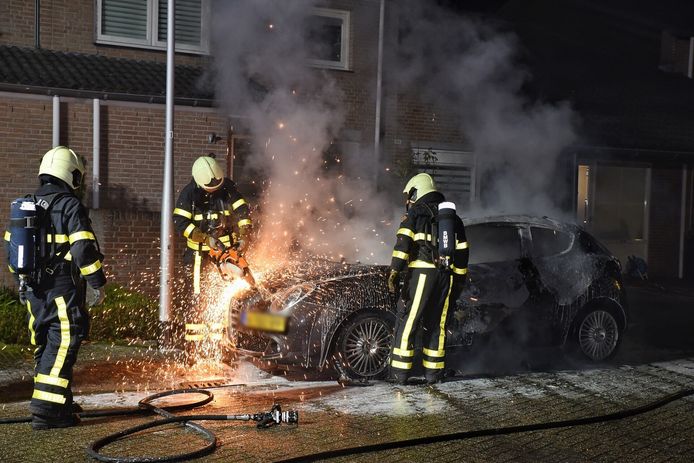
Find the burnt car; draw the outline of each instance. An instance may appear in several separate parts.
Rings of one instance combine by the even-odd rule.
[[[606,248],[579,226],[550,219],[526,216],[502,216],[464,220],[470,251],[468,281],[451,314],[447,326],[447,349],[459,347],[469,349],[490,335],[516,336],[526,346],[562,346],[588,360],[598,362],[608,359],[616,353],[628,321],[626,299],[622,283],[620,263]],[[387,266],[343,264],[321,261],[284,273],[259,291],[252,291],[233,301],[230,308],[230,321],[247,328],[228,331],[238,351],[273,363],[321,369],[332,364],[340,374],[351,379],[378,378],[386,372],[395,323],[396,297],[387,292]]]

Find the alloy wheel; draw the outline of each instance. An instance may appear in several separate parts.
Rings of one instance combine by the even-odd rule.
[[[578,339],[581,350],[587,357],[594,361],[606,360],[614,351],[617,345],[619,337],[619,328],[616,320],[609,312],[602,310],[594,310],[586,315],[579,326],[578,335]]]
[[[389,354],[392,335],[387,323],[383,320],[375,318],[365,318],[354,324],[344,338],[343,351],[343,358],[347,365],[356,373],[364,377],[373,377],[382,372],[387,366],[387,361]]]

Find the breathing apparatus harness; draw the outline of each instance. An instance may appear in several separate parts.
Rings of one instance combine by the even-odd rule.
[[[425,235],[428,239],[425,240],[425,245],[431,253],[432,262],[436,264],[439,270],[443,272],[450,273],[456,246],[456,205],[452,202],[444,201],[439,204],[435,212],[429,204],[423,204],[431,217],[425,227]]]
[[[50,212],[57,200],[67,195],[66,193],[55,193],[49,200],[39,199],[34,195],[28,195],[14,200],[11,204],[10,213],[9,264],[11,271],[18,276],[20,301],[25,302],[27,288],[32,285],[39,285],[45,276],[53,274],[62,261],[57,251],[57,241],[54,227],[50,218]]]

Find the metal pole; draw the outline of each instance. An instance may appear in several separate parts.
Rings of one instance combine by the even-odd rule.
[[[35,0],[35,48],[39,49],[41,48],[40,43],[40,0]]]
[[[100,206],[100,99],[93,99],[93,159],[92,194],[92,205],[94,209],[98,209]]]
[[[52,139],[52,147],[60,146],[60,97],[57,95],[53,95],[53,116]]]
[[[173,248],[173,220],[172,216],[174,200],[173,177],[174,107],[174,57],[175,35],[175,5],[174,0],[168,0],[167,20],[166,109],[165,137],[164,174],[162,195],[161,228],[161,259],[159,319],[161,323],[163,336],[162,341],[165,347],[170,347],[170,319],[172,303],[172,290],[174,261]]]
[[[378,177],[380,170],[380,154],[381,116],[382,92],[382,78],[383,56],[384,26],[385,4],[385,0],[381,0],[380,5],[379,22],[378,51],[377,66],[376,89],[375,127],[374,128],[374,159],[376,164],[375,175],[375,180],[378,181]]]
[[[230,122],[227,125],[227,136],[226,140],[227,148],[226,146],[227,164],[226,166],[227,170],[227,177],[232,179],[238,181],[237,179],[233,178],[234,150],[233,141],[233,127]]]
[[[680,225],[679,248],[678,279],[684,279],[684,254],[685,240],[686,210],[687,176],[687,165],[683,163],[682,170],[681,204],[680,217]]]

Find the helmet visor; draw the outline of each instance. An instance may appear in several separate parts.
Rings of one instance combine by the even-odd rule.
[[[208,192],[212,192],[217,190],[222,184],[223,182],[223,178],[215,178],[213,177],[210,181],[210,182],[202,186],[203,189]]]

